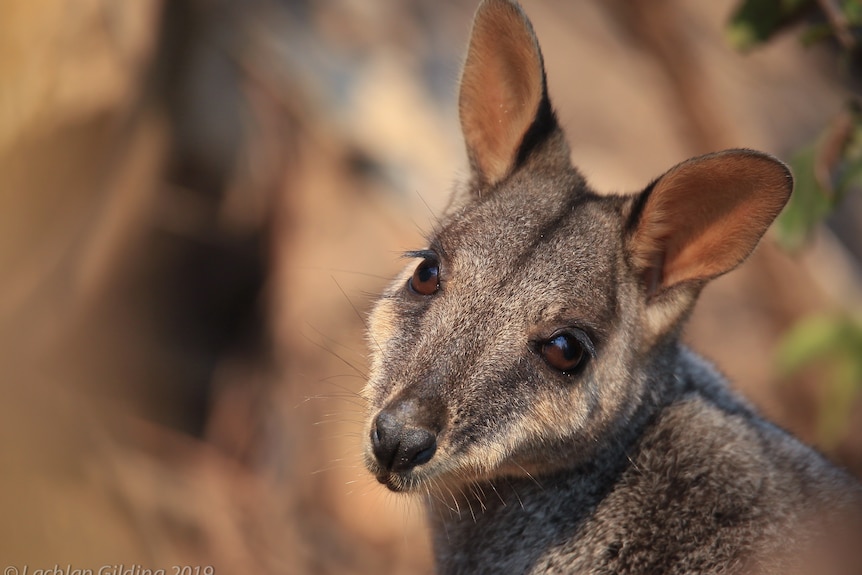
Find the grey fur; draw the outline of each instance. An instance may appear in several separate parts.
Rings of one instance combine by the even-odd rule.
[[[428,296],[409,289],[414,263],[384,292],[371,317],[372,375],[364,392],[372,408],[367,427],[366,463],[373,474],[393,491],[413,492],[426,499],[440,573],[781,573],[804,566],[804,559],[787,552],[814,551],[821,526],[830,527],[862,509],[862,491],[854,479],[774,425],[729,390],[721,374],[678,342],[679,329],[709,275],[654,289],[633,256],[636,230],[653,185],[637,196],[601,196],[592,192],[568,159],[568,148],[544,93],[534,122],[513,154],[509,173],[496,182],[477,172],[476,149],[470,150],[474,173],[429,239],[430,251],[439,262],[440,288]],[[561,329],[572,329],[589,339],[586,366],[567,374],[553,369],[543,357],[540,346]],[[789,187],[789,174],[776,160],[751,151],[731,151],[705,158],[762,164],[777,188]],[[532,37],[532,29],[517,4],[503,0],[487,0],[480,9],[486,19],[517,14]]]

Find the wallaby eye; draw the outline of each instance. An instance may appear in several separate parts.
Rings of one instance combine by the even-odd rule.
[[[439,289],[439,264],[437,260],[432,258],[427,258],[418,265],[411,278],[409,279],[408,284],[411,290],[418,294],[429,296],[435,294]]]
[[[588,355],[587,351],[581,341],[573,335],[569,333],[564,332],[556,334],[541,345],[540,352],[549,365],[558,370],[565,373],[570,373],[577,370],[585,361]]]

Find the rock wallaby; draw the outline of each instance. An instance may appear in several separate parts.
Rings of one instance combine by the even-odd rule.
[[[862,506],[859,483],[760,415],[731,391],[715,369],[679,342],[680,329],[705,283],[737,266],[749,255],[790,196],[793,178],[783,163],[763,153],[738,148],[694,158],[678,164],[635,195],[597,195],[570,162],[570,152],[549,100],[540,48],[528,19],[514,0],[484,0],[476,13],[460,87],[459,113],[471,170],[424,249],[406,254],[415,260],[383,294],[370,317],[371,376],[364,393],[371,407],[364,440],[366,467],[391,491],[418,494],[426,502],[438,572],[450,574],[505,573],[723,573],[862,572],[862,563],[845,562],[833,547],[856,552],[862,541],[850,523]]]

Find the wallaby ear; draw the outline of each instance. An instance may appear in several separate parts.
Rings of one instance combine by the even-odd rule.
[[[701,156],[681,163],[664,174],[636,199],[630,219],[629,255],[633,264],[641,273],[648,298],[684,284],[697,286],[734,268],[748,257],[789,198],[793,185],[792,177],[787,167],[775,158],[759,152],[737,149]]]
[[[482,184],[493,185],[507,176],[523,159],[534,145],[556,127],[556,122],[547,97],[542,55],[530,22],[516,2],[505,0],[484,0],[475,15],[468,52],[461,79],[459,103],[460,120],[474,177]]]

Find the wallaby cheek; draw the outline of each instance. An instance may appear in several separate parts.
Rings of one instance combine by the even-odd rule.
[[[658,392],[655,383],[648,385],[648,378],[644,361],[639,348],[644,343],[640,340],[632,338],[633,328],[627,325],[621,325],[606,343],[593,366],[588,382],[585,382],[585,393],[589,394],[587,401],[590,405],[582,431],[583,436],[592,438],[606,436],[631,425],[632,419],[645,403],[654,401],[653,395]]]
[[[386,377],[386,361],[391,362],[396,348],[401,347],[396,344],[403,326],[403,315],[399,310],[393,298],[385,297],[377,301],[367,320],[368,329],[367,334],[371,361],[369,379],[363,391],[365,398],[374,406],[380,407],[384,398],[391,392],[391,384]],[[393,294],[406,282],[405,271],[397,280],[390,285],[387,294]]]
[[[391,303],[386,300],[381,300],[374,308],[368,319],[368,336],[372,351],[371,356],[373,361],[380,361],[383,355],[382,350],[386,344],[394,335],[396,328],[398,318],[397,311]]]
[[[577,389],[567,389],[558,394],[547,394],[533,402],[529,414],[524,420],[525,435],[542,441],[558,439],[562,437],[578,434],[582,431],[590,413],[595,410],[597,404],[595,394],[582,386]]]
[[[486,433],[477,433],[461,435],[450,444],[452,462],[461,467],[471,469],[481,475],[493,476],[506,471],[518,474],[517,467],[508,470],[507,465],[512,462],[512,455],[530,439],[530,433],[526,426],[530,423],[522,415],[510,413],[496,420],[495,427],[486,429]]]
[[[403,324],[403,318],[393,300],[394,296],[405,284],[413,269],[405,269],[388,287],[383,298],[378,300],[367,320],[368,329],[367,333],[373,360],[382,356],[385,344],[394,337],[397,327]]]
[[[396,313],[391,304],[385,300],[381,300],[374,308],[368,319],[368,339],[372,352],[370,356],[371,361],[369,377],[363,392],[366,399],[373,405],[377,405],[380,396],[384,391],[381,375],[383,371],[383,348],[393,336],[395,329]]]
[[[599,354],[581,375],[569,377],[536,394],[531,402],[528,414],[519,426],[523,429],[522,442],[545,445],[564,440],[586,447],[613,427],[625,424],[631,414],[644,399],[643,379],[633,369],[636,355],[626,337],[629,330],[624,328],[615,332],[604,344]]]

